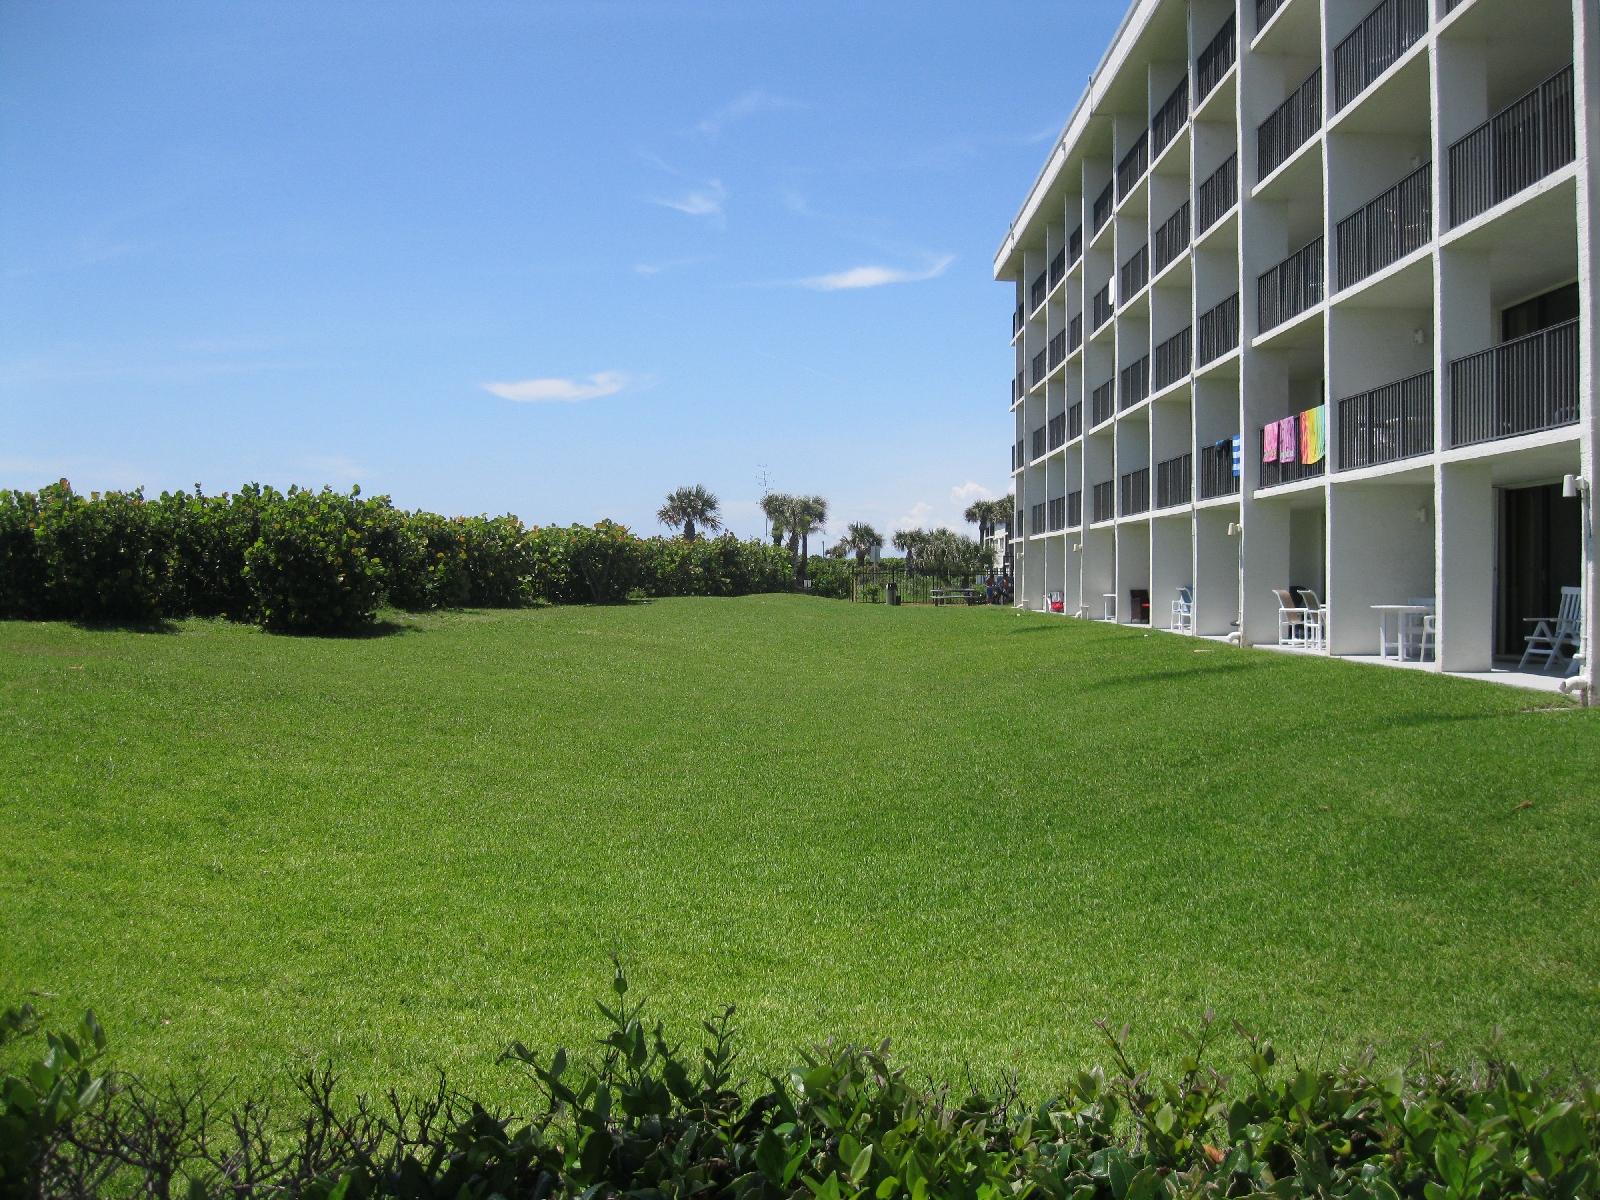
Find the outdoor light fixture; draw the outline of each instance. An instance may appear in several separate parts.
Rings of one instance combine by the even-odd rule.
[[[1588,481],[1579,476],[1568,474],[1563,477],[1563,483],[1562,494],[1564,498],[1577,498],[1588,490]]]

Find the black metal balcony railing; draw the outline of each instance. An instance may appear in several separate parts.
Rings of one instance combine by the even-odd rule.
[[[1195,71],[1196,85],[1195,101],[1197,105],[1213,90],[1234,63],[1237,51],[1236,24],[1234,15],[1231,11],[1222,27],[1197,58]]]
[[[1050,262],[1049,269],[1049,281],[1048,286],[1051,291],[1064,279],[1066,268],[1066,255],[1064,249],[1057,252]]]
[[[1081,527],[1082,521],[1082,489],[1067,493],[1066,500],[1066,528],[1073,529]]]
[[[1046,427],[1041,426],[1032,432],[1031,457],[1030,461],[1043,457],[1047,453],[1046,440]]]
[[[1152,241],[1152,272],[1158,274],[1180,256],[1190,242],[1190,205],[1187,200],[1155,231]]]
[[[1578,320],[1571,320],[1450,363],[1450,445],[1461,446],[1572,424],[1580,420]]]
[[[1321,74],[1319,67],[1258,128],[1258,181],[1265,179],[1317,131],[1322,123]]]
[[[1125,307],[1131,298],[1149,283],[1149,246],[1145,243],[1121,266],[1118,293],[1118,303]]]
[[[1235,152],[1200,184],[1197,195],[1198,220],[1196,234],[1202,233],[1213,225],[1238,203],[1238,158]]]
[[[1182,379],[1189,374],[1192,368],[1192,327],[1186,325],[1182,330],[1156,347],[1153,356],[1152,384],[1153,390],[1158,392]]]
[[[1426,163],[1337,225],[1338,288],[1342,289],[1395,262],[1426,244],[1432,235],[1432,214],[1431,163]]]
[[[1133,190],[1148,168],[1149,150],[1148,132],[1143,130],[1139,136],[1119,163],[1116,172],[1116,184],[1117,198],[1119,202]]]
[[[1339,470],[1350,470],[1432,452],[1434,445],[1434,377],[1432,370],[1341,400],[1338,413]]]
[[[1257,331],[1263,333],[1311,308],[1324,298],[1324,244],[1320,236],[1258,278],[1259,319]]]
[[[1048,504],[1048,532],[1055,532],[1064,529],[1066,521],[1065,504],[1065,496],[1049,499]]]
[[[1576,152],[1574,115],[1573,70],[1570,64],[1449,147],[1450,213],[1452,226],[1473,218],[1574,160]]]
[[[1426,0],[1382,0],[1335,49],[1333,58],[1334,72],[1334,112],[1340,111],[1358,96],[1426,32],[1428,21]]]
[[[1285,462],[1276,458],[1270,462],[1260,461],[1260,487],[1267,488],[1304,479],[1325,475],[1327,456],[1323,455],[1317,462],[1309,464],[1302,463],[1297,454],[1293,461]],[[1258,462],[1265,449],[1266,429],[1261,429],[1258,438]]]
[[[1121,475],[1120,515],[1128,516],[1146,512],[1150,507],[1150,469],[1146,467]]]
[[[1019,439],[1013,448],[1013,471],[1022,470],[1026,465],[1025,444],[1024,440]]]
[[[1094,524],[1113,519],[1115,515],[1114,505],[1116,482],[1109,480],[1104,482],[1094,484],[1092,490],[1092,508],[1091,519]]]
[[[1200,448],[1200,475],[1199,498],[1203,500],[1240,493],[1240,477],[1233,472],[1233,452],[1232,439]]]
[[[1119,408],[1125,410],[1147,398],[1150,394],[1150,356],[1146,355],[1122,369],[1119,380]]]
[[[1083,431],[1083,403],[1080,401],[1070,406],[1067,412],[1068,422],[1068,441],[1081,437]]]
[[[1256,0],[1256,30],[1258,35],[1286,0]]]
[[[1023,373],[1019,371],[1013,380],[1012,391],[1012,400],[1013,404],[1022,398],[1025,392]]]
[[[1091,309],[1091,330],[1098,331],[1113,316],[1115,309],[1111,296],[1112,286],[1109,279],[1104,287],[1092,296]]]
[[[1186,74],[1151,120],[1150,151],[1152,158],[1158,158],[1163,150],[1181,130],[1189,118],[1189,80]]]
[[[1035,535],[1040,535],[1046,532],[1046,507],[1044,503],[1039,503],[1031,506],[1030,519],[1030,534]]]
[[[1056,333],[1050,340],[1048,347],[1048,366],[1050,370],[1064,362],[1066,355],[1066,335],[1064,330]]]
[[[1067,253],[1068,267],[1072,266],[1082,257],[1083,247],[1083,228],[1081,224],[1071,234]]]
[[[1199,320],[1198,357],[1197,365],[1202,366],[1238,347],[1240,339],[1240,317],[1239,294],[1236,293],[1201,315]]]
[[[1156,509],[1162,509],[1189,503],[1192,495],[1192,454],[1186,453],[1158,463],[1156,469]]]
[[[1051,418],[1048,423],[1048,449],[1052,451],[1064,445],[1066,438],[1066,415],[1064,411]]]
[[[1096,427],[1111,419],[1115,410],[1115,380],[1114,378],[1095,388],[1091,396],[1091,428]]]
[[[1041,273],[1033,282],[1030,289],[1030,311],[1036,311],[1044,301],[1048,291],[1047,273]]]
[[[1068,353],[1075,351],[1083,344],[1083,313],[1078,313],[1070,319],[1068,325]]]
[[[1024,313],[1023,309],[1020,305],[1014,312],[1013,316],[1012,337],[1014,338],[1020,331],[1024,323]]]
[[[1030,368],[1030,386],[1036,386],[1043,381],[1047,373],[1047,353],[1044,349],[1032,357]]]
[[[1096,237],[1109,219],[1113,208],[1113,184],[1109,181],[1093,203],[1092,214],[1093,232]]]

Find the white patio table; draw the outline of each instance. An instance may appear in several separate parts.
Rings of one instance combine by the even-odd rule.
[[[1380,657],[1404,661],[1408,659],[1422,660],[1424,618],[1435,614],[1435,605],[1403,604],[1371,605],[1379,614]],[[1391,614],[1395,619],[1395,632],[1391,639],[1389,632]]]

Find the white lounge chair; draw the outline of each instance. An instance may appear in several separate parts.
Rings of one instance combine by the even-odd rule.
[[[1582,593],[1580,588],[1562,587],[1558,616],[1551,618],[1525,618],[1536,625],[1533,634],[1526,637],[1527,647],[1518,668],[1525,669],[1530,659],[1540,656],[1544,658],[1543,670],[1548,671],[1559,662],[1565,664],[1571,657],[1562,652],[1561,646],[1569,643],[1575,647],[1579,644],[1579,628],[1581,617]]]
[[[1308,624],[1313,615],[1303,606],[1297,604],[1287,589],[1272,589],[1279,603],[1279,646],[1302,648],[1308,647]]]
[[[1319,649],[1323,648],[1325,642],[1327,619],[1327,607],[1312,589],[1296,588],[1301,604],[1307,614],[1306,629],[1308,646]]]
[[[1193,634],[1193,599],[1192,588],[1187,586],[1177,587],[1178,598],[1172,602],[1172,614],[1171,629],[1175,632],[1186,634]]]

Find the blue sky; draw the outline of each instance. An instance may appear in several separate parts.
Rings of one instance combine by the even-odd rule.
[[[665,491],[697,481],[715,490],[736,533],[759,533],[762,486],[827,496],[833,532],[860,518],[883,529],[958,522],[967,499],[1008,490],[1009,293],[989,277],[993,252],[1120,17],[1121,5],[1088,2],[844,3],[27,4],[4,0],[0,27],[0,487],[33,487],[65,475],[81,491],[119,487],[233,489],[245,482],[351,485],[442,513],[513,512],[536,525],[617,518],[648,534]]]

